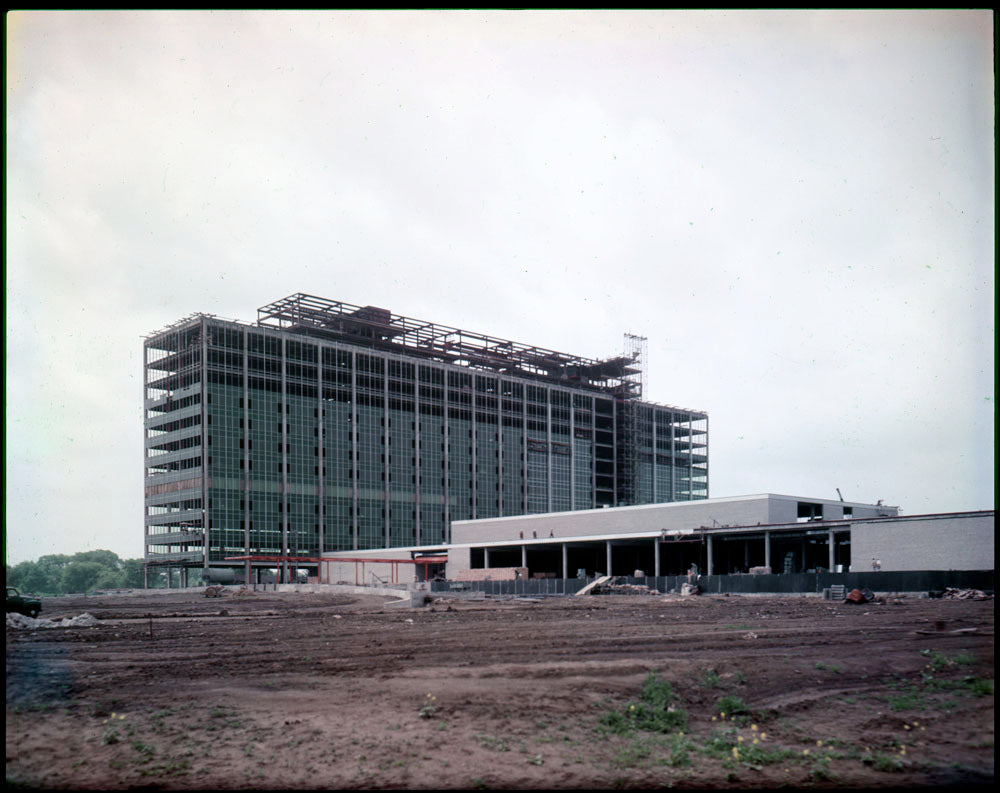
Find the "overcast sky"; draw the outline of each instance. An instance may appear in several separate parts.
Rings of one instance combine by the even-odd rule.
[[[594,358],[621,353],[624,331],[647,336],[646,398],[710,414],[710,495],[784,494],[893,504],[908,514],[993,508],[995,217],[993,22],[990,12],[59,12],[15,12],[6,17],[6,562],[105,547],[125,557],[142,556],[142,336],[196,311],[255,321],[258,306],[300,291]]]

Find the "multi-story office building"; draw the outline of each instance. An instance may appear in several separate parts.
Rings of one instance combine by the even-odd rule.
[[[632,349],[611,359],[593,360],[396,315],[388,311],[297,294],[260,308],[256,325],[196,313],[148,336],[145,341],[145,561],[194,567],[231,565],[237,556],[314,558],[324,551],[442,545],[449,541],[451,521],[611,506],[701,499],[708,497],[707,414],[641,401],[641,338],[629,337]]]

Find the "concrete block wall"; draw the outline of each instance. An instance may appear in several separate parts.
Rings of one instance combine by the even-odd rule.
[[[454,581],[460,570],[466,570],[471,568],[471,550],[467,547],[453,547],[448,550],[448,558],[445,575],[447,579]]]
[[[768,518],[766,522],[774,524],[785,523],[795,523],[799,520],[798,515],[798,503],[803,502],[821,505],[823,520],[827,521],[840,520],[844,519],[844,508],[851,508],[852,514],[846,519],[855,518],[864,518],[884,516],[894,516],[898,514],[898,507],[881,506],[854,502],[842,502],[838,500],[829,500],[779,495],[770,495],[768,503]]]
[[[994,568],[994,511],[950,515],[931,518],[918,516],[890,521],[872,521],[852,524],[851,571],[856,572],[871,571],[871,558],[881,560],[881,571],[948,570],[988,570]]]
[[[528,579],[528,568],[490,568],[468,569],[459,569],[454,579],[458,581],[511,580]]]

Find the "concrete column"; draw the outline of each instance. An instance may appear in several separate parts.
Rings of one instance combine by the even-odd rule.
[[[489,548],[484,548],[484,568],[490,568],[489,557]]]
[[[771,555],[770,532],[766,531],[764,533],[764,538],[765,558],[764,565],[770,568],[771,564]]]
[[[829,561],[828,568],[831,573],[834,569],[835,557],[835,532],[831,529],[828,533]]]
[[[611,541],[606,541],[606,575],[611,575],[612,563],[612,548]]]
[[[526,545],[521,545],[521,567],[527,568],[527,556]]]
[[[661,573],[661,560],[660,556],[661,544],[658,538],[653,540],[654,544],[654,576],[659,577]]]
[[[706,575],[713,575],[714,571],[713,564],[713,540],[712,535],[707,535],[707,552]]]
[[[569,577],[568,572],[568,547],[566,543],[562,543],[561,547],[562,555],[562,564],[563,578],[566,579]]]

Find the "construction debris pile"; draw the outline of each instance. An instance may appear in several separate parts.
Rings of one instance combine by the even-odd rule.
[[[250,597],[255,594],[250,588],[245,585],[241,586],[238,590],[232,591],[224,585],[211,585],[205,588],[204,595],[207,598],[214,598],[229,597],[240,598]]]
[[[960,589],[952,587],[946,587],[940,597],[948,599],[961,599],[986,600],[994,598],[992,594],[987,594],[981,590],[975,589]]]
[[[591,591],[590,594],[640,595],[644,596],[655,595],[663,594],[656,589],[643,585],[623,583],[618,583],[618,579],[612,579],[600,584]]]
[[[866,603],[874,600],[874,594],[868,589],[863,589],[863,590],[855,588],[850,591],[844,598],[845,602],[860,604]]]
[[[56,620],[41,618],[35,618],[12,612],[6,614],[6,624],[8,628],[19,629],[31,629],[65,627],[92,627],[98,625],[99,621],[92,614],[84,613],[75,617]]]

